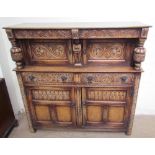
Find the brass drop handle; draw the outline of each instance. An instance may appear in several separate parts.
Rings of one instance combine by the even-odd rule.
[[[93,77],[92,76],[88,76],[87,78],[88,82],[90,82],[91,83],[93,79]]]
[[[67,77],[65,76],[61,76],[61,78],[63,82],[67,80]]]
[[[122,76],[121,78],[122,82],[126,82],[128,78],[127,76]]]
[[[29,78],[30,81],[32,81],[36,78],[32,75],[30,75]]]

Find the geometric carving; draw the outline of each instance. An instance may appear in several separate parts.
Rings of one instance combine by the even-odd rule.
[[[91,100],[100,101],[125,101],[126,99],[126,91],[119,90],[115,91],[117,90],[113,91],[115,90],[89,90],[87,93],[87,99]]]
[[[70,39],[71,37],[71,31],[69,30],[15,30],[14,33],[15,34],[15,38],[19,39],[23,38],[21,39],[62,39],[60,38],[65,39]]]
[[[56,101],[69,100],[70,98],[70,91],[66,90],[32,90],[32,98],[36,100],[43,100],[54,101],[52,100]]]
[[[118,60],[122,59],[120,60],[124,59],[125,52],[124,49],[124,44],[118,43],[93,43],[89,45],[88,50],[88,54],[89,52],[90,59],[120,59]]]
[[[107,85],[120,84],[132,84],[134,81],[134,74],[130,73],[120,73],[122,74],[118,73],[94,73],[96,74],[90,73],[82,73],[81,75],[81,79],[82,83],[94,84],[99,83],[101,84],[99,85],[105,84],[105,85],[109,84]],[[125,80],[124,78],[125,76]]]
[[[106,29],[94,30],[90,29],[90,30],[83,29],[77,30],[79,29],[65,30],[67,29],[57,30],[53,30],[55,29],[49,30],[38,30],[34,29],[36,30],[14,30],[15,38],[19,39],[23,38],[21,39],[72,39],[70,38],[74,39],[83,38],[81,39],[90,38],[138,38],[140,35],[140,31],[137,29],[116,29]]]
[[[122,29],[124,30],[120,29],[108,29],[92,30],[93,29],[87,30],[83,29],[79,31],[79,37],[83,39],[88,38],[138,38],[140,34],[140,31],[137,29]]]
[[[32,44],[31,45],[31,53],[33,58],[36,59],[66,59],[65,46],[65,44],[61,43],[56,44],[58,43],[34,43]]]
[[[56,83],[60,83],[73,82],[73,73],[43,73],[27,72],[23,72],[22,74],[23,80],[24,82],[38,84],[43,84]]]

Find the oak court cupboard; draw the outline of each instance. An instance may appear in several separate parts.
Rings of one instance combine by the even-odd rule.
[[[17,75],[29,124],[30,130],[33,132],[38,129],[58,129],[69,129],[87,131],[100,131],[123,132],[129,135],[131,134],[133,123],[140,79],[142,71],[141,64],[144,60],[146,51],[143,46],[147,37],[149,26],[141,23],[132,22],[130,23],[73,23],[33,24],[20,24],[18,25],[5,27],[7,35],[12,45],[11,52],[12,59],[15,61],[17,66],[15,70]]]

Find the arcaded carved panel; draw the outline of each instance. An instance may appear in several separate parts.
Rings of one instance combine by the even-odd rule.
[[[60,101],[65,100],[63,101],[70,100],[70,91],[68,90],[32,90],[32,99],[37,100],[46,100],[51,101],[49,100],[54,101]]]
[[[84,30],[80,30],[79,33],[80,38],[138,38],[140,35],[140,31],[137,29],[104,29],[94,30],[92,29],[88,30],[82,29]]]
[[[71,38],[71,31],[69,30],[16,30],[14,31],[15,35],[15,38],[20,39],[67,39]]]
[[[88,89],[87,94],[87,99],[90,100],[106,101],[125,101],[126,99],[126,93],[128,92],[121,90],[93,90],[89,89],[91,90]]]
[[[40,84],[58,83],[68,83],[73,82],[73,74],[71,73],[42,73],[28,72],[24,72],[22,73],[23,81],[27,83]]]
[[[31,50],[31,55],[32,59],[37,60],[46,60],[50,59],[54,60],[58,59],[56,60],[65,60],[67,57],[66,53],[66,49],[67,47],[65,43],[32,43],[30,44]]]
[[[123,43],[92,43],[88,45],[88,47],[87,51],[89,55],[89,59],[107,60],[124,60],[125,58],[125,44]]]
[[[130,73],[132,74],[128,73],[129,74],[125,73],[120,74],[118,73],[98,73],[92,74],[94,73],[82,73],[81,75],[81,79],[82,83],[96,84],[99,83],[102,85],[103,84],[107,85],[108,83],[108,85],[119,84],[132,84],[134,81],[134,74]]]

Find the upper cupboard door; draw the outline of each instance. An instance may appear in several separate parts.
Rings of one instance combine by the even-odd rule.
[[[84,40],[83,45],[83,52],[84,50],[83,58],[84,64],[97,64],[104,65],[122,65],[120,64],[127,65],[131,65],[132,59],[132,53],[134,49],[134,41],[132,40],[126,40],[118,39],[116,40]]]
[[[24,43],[23,45],[25,58],[25,62],[28,64],[32,64],[49,65],[57,65],[72,64],[72,58],[71,41],[69,40],[29,40],[27,41],[26,42],[26,47]]]

